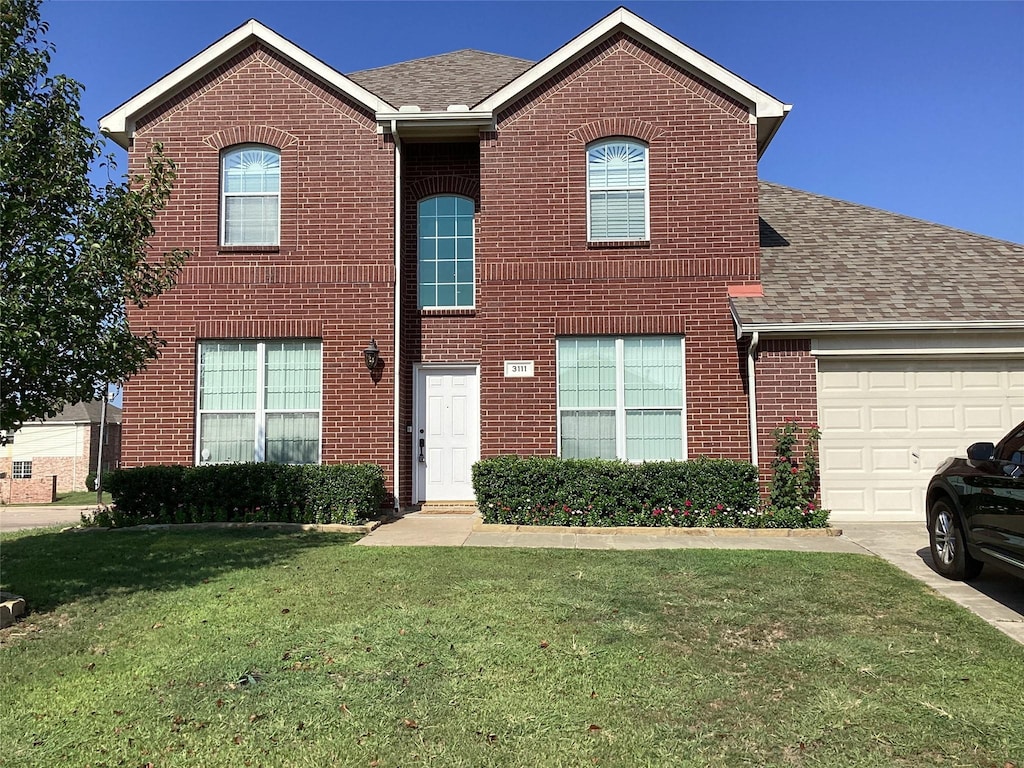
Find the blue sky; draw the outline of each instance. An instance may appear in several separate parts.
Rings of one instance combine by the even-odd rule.
[[[639,2],[626,4],[633,12],[794,108],[762,160],[759,172],[763,179],[1019,243],[1024,242],[1024,2]],[[252,16],[343,73],[464,48],[473,48],[531,59],[541,59],[615,8],[619,2],[227,2],[46,0],[41,8],[57,50],[50,69],[78,79],[86,88],[82,106],[86,124],[95,127],[99,118]]]

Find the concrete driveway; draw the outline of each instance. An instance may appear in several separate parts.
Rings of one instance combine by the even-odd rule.
[[[924,523],[857,523],[835,522],[834,525],[843,529],[844,535],[868,551],[890,562],[931,587],[936,591],[970,610],[1011,637],[1024,644],[1024,581],[997,567],[986,565],[979,577],[968,583],[952,581],[941,576],[933,569],[927,530]]]

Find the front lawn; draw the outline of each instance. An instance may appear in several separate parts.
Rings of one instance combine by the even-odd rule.
[[[1019,694],[1024,648],[884,562],[865,556],[756,551],[670,550],[636,552],[352,547],[356,537],[252,531],[176,531],[67,534],[49,531],[0,536],[1,586],[25,596],[34,614],[1,635],[0,766],[468,766],[1024,766],[1024,705]]]

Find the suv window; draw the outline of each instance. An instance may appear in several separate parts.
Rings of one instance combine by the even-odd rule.
[[[996,458],[1002,460],[1015,464],[1024,465],[1024,427],[1023,427],[1007,437],[997,449]]]

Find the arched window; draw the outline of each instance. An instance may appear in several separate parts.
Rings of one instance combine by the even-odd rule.
[[[221,244],[228,246],[243,245],[270,246],[279,244],[280,180],[280,153],[272,148],[253,145],[245,145],[229,148],[222,154],[222,169]]]
[[[474,304],[474,229],[475,207],[473,199],[451,195],[430,197],[420,201],[418,207],[418,299],[420,308],[472,308]]]
[[[587,148],[588,236],[589,241],[610,241],[645,240],[649,239],[648,212],[648,154],[646,145],[636,140],[617,138],[595,142]]]

